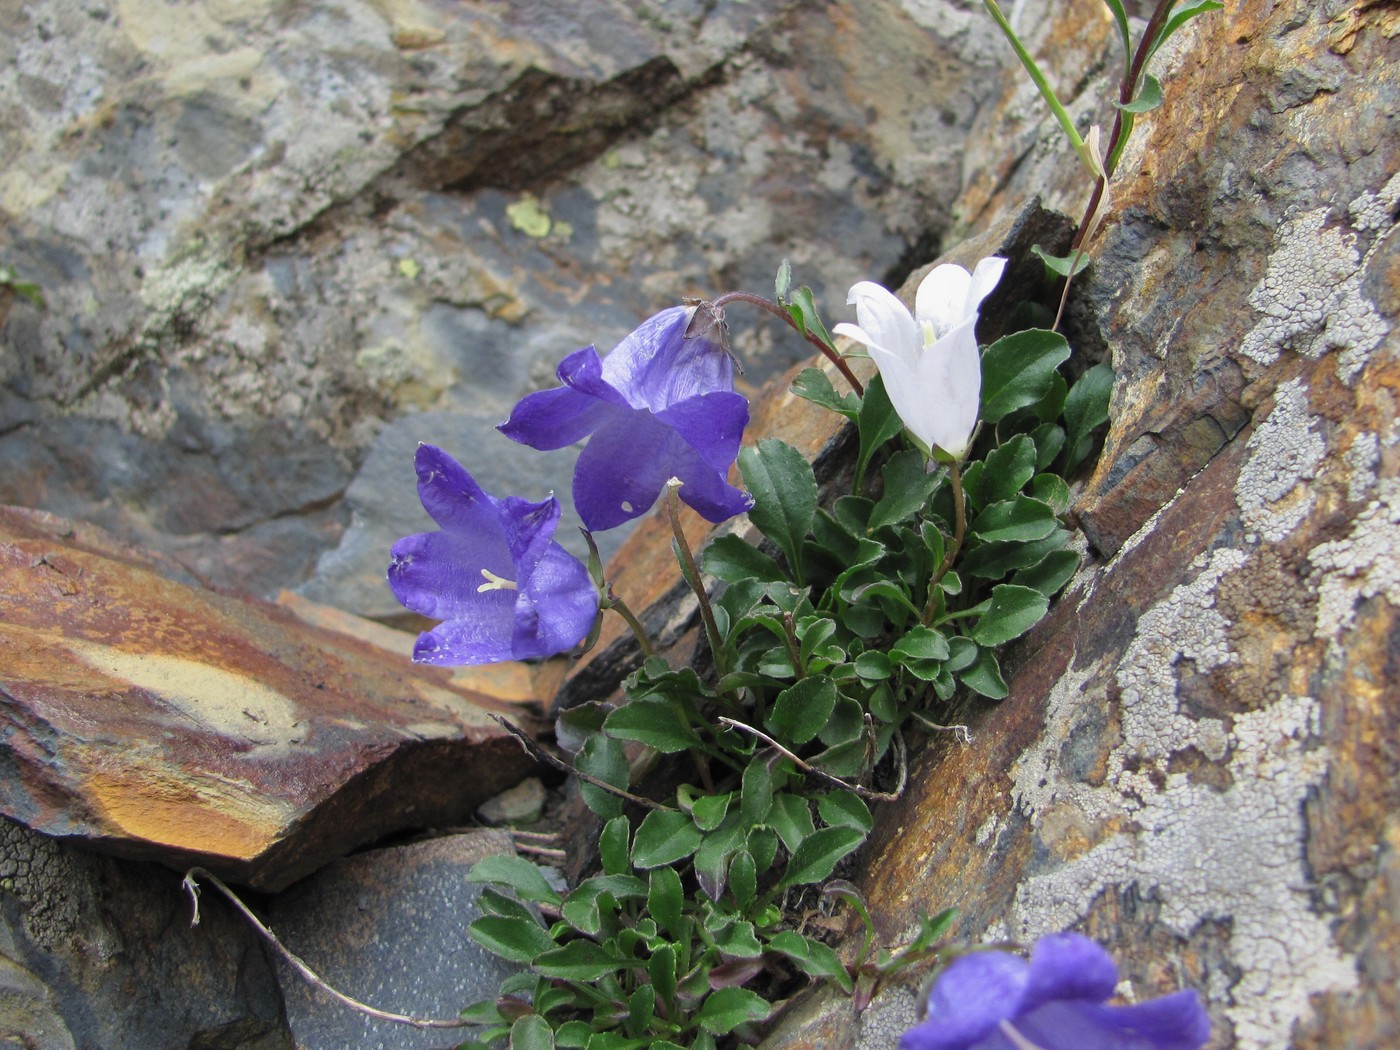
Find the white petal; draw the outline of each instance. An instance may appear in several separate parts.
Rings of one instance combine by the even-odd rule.
[[[931,444],[936,444],[955,457],[965,454],[980,411],[981,364],[975,334],[976,316],[956,328],[927,351],[916,382],[924,389],[938,391],[938,410],[936,418],[930,424]]]
[[[916,295],[915,315],[919,323],[932,323],[935,338],[940,338],[965,320],[965,305],[972,279],[967,270],[956,264],[941,264],[930,271],[921,282]]]
[[[928,446],[936,443],[934,436],[937,418],[943,410],[937,389],[921,384],[918,371],[910,366],[906,360],[881,348],[871,346],[871,357],[879,370],[892,405],[906,427]]]
[[[872,282],[859,282],[851,288],[847,302],[856,306],[859,329],[866,338],[859,340],[871,347],[878,347],[905,358],[911,368],[922,350],[922,341],[918,327],[908,309],[891,293],[881,286]],[[837,325],[837,331],[845,327]],[[860,338],[847,331],[854,338]]]
[[[967,314],[976,314],[982,302],[998,284],[1003,274],[1007,261],[1003,258],[994,256],[982,259],[973,272],[964,309]]]

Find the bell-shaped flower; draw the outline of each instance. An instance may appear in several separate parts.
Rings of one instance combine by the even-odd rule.
[[[706,335],[686,336],[695,308],[674,307],[648,318],[602,359],[591,345],[566,357],[556,371],[563,386],[525,396],[498,429],[511,439],[541,450],[557,449],[592,436],[577,460],[573,482],[574,509],[589,529],[600,532],[646,513],[671,477],[681,479],[680,497],[709,521],[718,522],[750,509],[752,498],[726,481],[748,419],[748,402],[733,389],[733,364],[726,350]]]
[[[1117,984],[1117,966],[1100,946],[1078,933],[1061,933],[1039,939],[1029,961],[1001,951],[974,952],[957,959],[942,972],[929,992],[927,1019],[903,1035],[898,1050],[1161,1050],[1198,1050],[1209,1038],[1209,1020],[1195,991],[1184,991],[1128,1006],[1106,1005]]]
[[[975,332],[980,304],[999,282],[1007,260],[993,256],[980,261],[972,273],[954,263],[935,266],[919,285],[913,314],[890,291],[872,282],[859,282],[851,288],[847,302],[856,306],[858,324],[838,323],[832,331],[866,345],[882,377],[887,394],[905,426],[930,450],[936,446],[957,459],[967,452],[980,408],[981,366]]]
[[[483,491],[467,471],[441,449],[421,443],[415,457],[420,500],[441,530],[409,536],[393,545],[387,580],[397,599],[411,611],[443,622],[418,637],[412,658],[419,663],[462,665],[547,657],[570,649],[587,636],[599,614],[599,595],[584,565],[552,539],[561,511],[554,496],[536,504],[517,497],[496,498]]]

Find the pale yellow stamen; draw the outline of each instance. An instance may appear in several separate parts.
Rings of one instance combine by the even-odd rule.
[[[477,588],[478,593],[482,593],[495,590],[517,590],[516,582],[498,576],[487,569],[483,568],[480,573],[488,581]]]
[[[919,323],[921,328],[923,341],[923,348],[927,349],[937,341],[937,334],[932,320],[924,320]]]

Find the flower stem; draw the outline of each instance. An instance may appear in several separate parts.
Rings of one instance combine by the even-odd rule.
[[[638,641],[644,657],[651,657],[655,651],[643,626],[639,620],[622,599],[616,597],[610,590],[608,598],[607,607],[616,612],[627,624]]]
[[[680,482],[674,478],[667,483],[664,492],[664,500],[677,551],[682,563],[683,575],[697,597],[702,618],[719,677],[724,677],[728,670],[725,651],[708,595],[701,581],[698,568],[680,522],[678,490]]]
[[[1086,144],[1078,132],[1070,115],[1058,98],[1041,70],[1019,39],[995,0],[983,0],[984,5],[1010,43],[1018,58],[1053,114],[1074,150],[1093,175],[1095,166],[1088,160]]]
[[[936,614],[938,586],[951,568],[964,541],[966,528],[965,499],[961,474],[958,464],[955,460],[949,466],[949,475],[951,483],[954,506],[954,534],[942,562],[931,579],[929,585],[927,602],[921,622],[925,626],[930,626]]]
[[[820,350],[841,373],[858,396],[864,396],[864,387],[851,369],[848,362],[832,347],[814,333],[804,330],[788,311],[775,302],[753,293],[733,291],[721,296],[710,305],[720,311],[727,302],[739,301],[757,306],[782,320]]]

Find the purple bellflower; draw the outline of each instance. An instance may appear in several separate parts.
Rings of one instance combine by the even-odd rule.
[[[750,509],[752,498],[726,481],[748,419],[748,401],[733,390],[733,364],[724,348],[704,334],[685,336],[696,307],[674,307],[648,318],[602,359],[592,345],[568,355],[556,370],[563,387],[527,394],[498,429],[513,440],[541,450],[558,449],[593,435],[577,460],[573,483],[573,503],[584,524],[592,531],[607,530],[647,512],[672,476],[682,481],[679,497],[711,522],[719,522]]]
[[[1034,947],[1030,961],[1001,951],[974,952],[957,959],[942,972],[929,993],[927,1020],[903,1035],[899,1050],[1198,1050],[1210,1036],[1208,1018],[1195,991],[1184,991],[1129,1006],[1105,1005],[1117,982],[1117,969],[1111,957],[1097,944],[1076,932],[1044,936]]]
[[[406,537],[393,545],[387,580],[397,599],[409,610],[444,622],[416,639],[414,661],[442,665],[464,665],[546,657],[568,650],[587,636],[599,613],[599,595],[584,565],[552,539],[561,511],[554,496],[536,504],[514,496],[498,499],[483,491],[466,470],[439,448],[420,443],[415,458],[421,504],[442,529]]]

